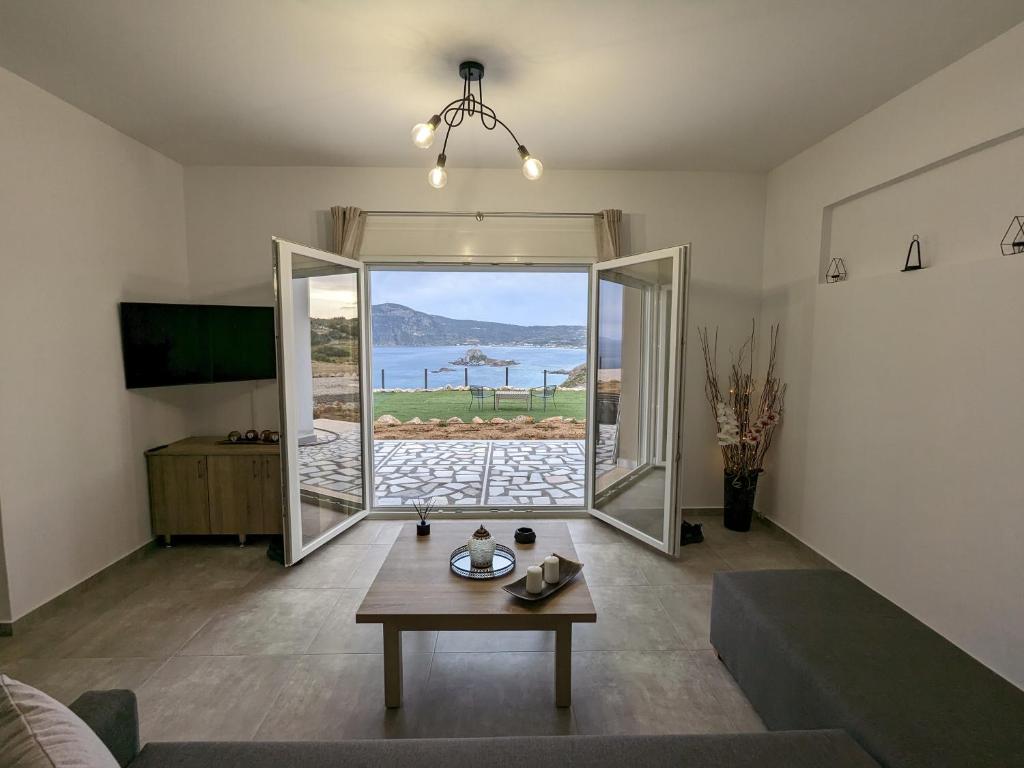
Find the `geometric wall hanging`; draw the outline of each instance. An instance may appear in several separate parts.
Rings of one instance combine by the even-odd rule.
[[[1001,248],[1003,255],[1019,254],[1024,253],[1024,216],[1015,216],[1003,237],[1001,244]]]
[[[905,265],[901,271],[904,272],[919,270],[923,268],[921,258],[920,240],[917,234],[913,235],[908,250]],[[911,256],[916,248],[916,263],[911,264]]]
[[[848,276],[843,258],[837,257],[832,259],[826,274],[826,283],[835,283],[846,280]]]

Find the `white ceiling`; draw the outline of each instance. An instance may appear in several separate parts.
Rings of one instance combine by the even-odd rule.
[[[572,0],[399,2],[394,0],[0,0],[0,64],[183,164],[430,166],[433,154],[411,146],[409,129],[461,93],[456,64],[464,58],[479,58],[487,67],[483,95],[548,169],[768,170],[1024,19],[1024,0]],[[512,140],[473,123],[452,133],[449,166],[516,167]]]

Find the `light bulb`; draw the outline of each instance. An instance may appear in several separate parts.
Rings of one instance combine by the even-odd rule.
[[[447,173],[445,169],[446,157],[444,153],[438,155],[436,166],[428,173],[428,181],[430,185],[436,189],[441,189],[447,184]]]
[[[419,123],[412,128],[412,139],[415,146],[422,149],[429,148],[433,142],[435,134],[433,129],[427,123]]]
[[[447,182],[447,173],[445,169],[441,167],[435,167],[428,173],[428,181],[432,187],[439,189],[443,188]]]
[[[436,129],[440,122],[440,117],[435,115],[426,123],[419,123],[414,126],[411,133],[412,140],[415,146],[422,149],[429,148],[432,144],[436,134]]]
[[[532,157],[527,157],[523,163],[522,170],[525,177],[530,180],[535,180],[540,178],[543,172],[543,165],[539,159]]]
[[[522,169],[524,176],[529,180],[535,180],[541,177],[543,170],[543,166],[540,160],[531,156],[524,145],[519,145],[516,150],[523,162]]]

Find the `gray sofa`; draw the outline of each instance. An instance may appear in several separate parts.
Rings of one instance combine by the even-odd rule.
[[[701,736],[582,736],[475,739],[377,740],[337,742],[295,742],[291,743],[227,742],[148,743],[140,752],[136,698],[131,691],[95,691],[84,694],[70,706],[109,747],[121,766],[136,768],[358,768],[449,768],[460,765],[487,765],[492,768],[599,768],[615,766],[642,766],[646,768],[879,768],[847,734],[837,730]]]
[[[1002,768],[1024,765],[1024,693],[902,610],[843,571],[802,571],[719,572],[714,576],[710,641],[769,729],[842,729],[848,733],[885,768]]]

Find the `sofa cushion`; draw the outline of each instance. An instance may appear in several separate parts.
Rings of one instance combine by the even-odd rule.
[[[0,764],[6,768],[118,768],[118,763],[93,731],[69,709],[45,694],[0,673]]]
[[[1001,768],[1024,764],[1024,693],[911,616],[843,571],[802,570],[717,573],[714,578],[711,618],[711,642],[767,726],[772,729],[844,728],[880,763],[889,768]]]
[[[605,766],[642,766],[646,768],[879,768],[844,732],[824,730],[809,732],[684,736],[581,736],[456,739],[370,740],[339,742],[252,743],[149,743],[132,764],[132,768],[276,768],[299,765],[303,768],[380,768],[449,768],[460,765],[485,765],[489,768],[601,768]]]

